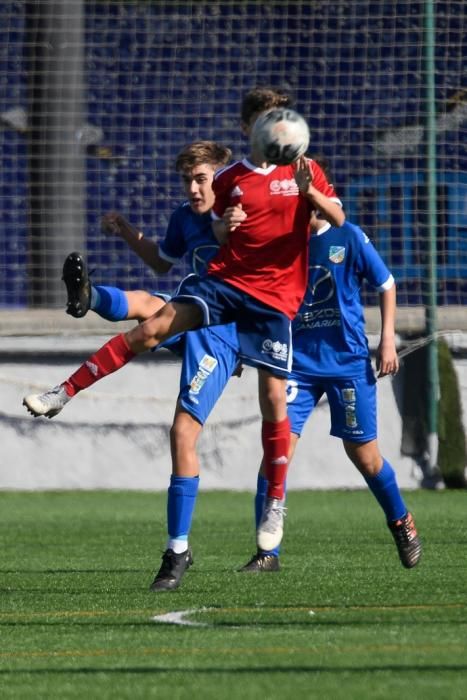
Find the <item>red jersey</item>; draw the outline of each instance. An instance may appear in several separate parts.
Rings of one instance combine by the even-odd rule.
[[[245,159],[236,162],[218,172],[213,183],[215,198],[212,214],[214,219],[221,218],[227,208],[240,203],[247,216],[244,222],[230,234],[228,239],[208,265],[208,272],[245,291],[253,297],[293,318],[296,314],[306,291],[308,268],[308,249],[309,223],[312,205],[308,198],[300,194],[294,175],[294,165],[281,166],[271,165],[266,169],[259,168]],[[322,170],[314,161],[310,161],[314,187],[333,200],[339,202],[333,187],[328,182]]]

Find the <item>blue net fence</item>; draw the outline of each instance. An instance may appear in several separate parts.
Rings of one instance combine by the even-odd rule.
[[[83,3],[81,36],[82,124],[76,132],[76,143],[84,162],[84,190],[81,204],[84,223],[84,249],[96,283],[115,284],[127,289],[154,288],[170,292],[187,269],[176,265],[167,277],[157,279],[120,240],[103,236],[100,226],[101,215],[113,209],[121,212],[149,236],[163,237],[171,211],[183,198],[179,177],[174,171],[175,156],[184,145],[199,138],[214,139],[231,147],[236,158],[246,154],[247,144],[240,131],[239,114],[242,95],[257,84],[285,88],[295,96],[297,109],[307,118],[312,134],[310,153],[326,157],[349,219],[363,227],[381,252],[397,280],[399,305],[424,305],[428,246],[426,134],[427,70],[425,59],[425,2],[371,0],[324,2],[177,2],[110,2],[89,0]],[[37,90],[37,74],[32,76],[30,2],[0,2],[0,218],[0,306],[11,308],[31,305],[31,286],[41,269],[31,267],[30,127],[32,82]],[[437,268],[439,305],[464,305],[467,300],[467,157],[466,144],[467,104],[465,43],[467,4],[460,0],[435,2],[435,71],[437,187]],[[62,98],[59,92],[50,96],[56,110]],[[375,296],[367,290],[365,301],[375,303]]]

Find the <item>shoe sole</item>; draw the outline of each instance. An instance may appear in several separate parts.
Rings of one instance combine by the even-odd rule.
[[[179,581],[173,583],[173,585],[166,581],[161,581],[157,583],[160,585],[152,584],[149,589],[152,592],[165,592],[177,590],[179,587],[181,582],[181,578]]]
[[[244,567],[237,570],[240,573],[258,574],[265,573],[276,573],[280,571],[280,567],[275,568],[246,568]]]
[[[73,252],[67,257],[63,265],[62,278],[67,290],[67,304],[66,313],[76,318],[80,318],[84,317],[89,309],[90,296],[88,293],[88,303],[83,307],[81,299],[81,292],[84,287],[89,284],[89,279],[83,257],[77,252]]]

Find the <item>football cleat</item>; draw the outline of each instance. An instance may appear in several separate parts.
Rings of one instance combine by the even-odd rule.
[[[90,307],[91,299],[91,286],[85,263],[82,255],[78,252],[72,252],[66,257],[63,267],[62,279],[66,285],[67,293],[67,298],[66,313],[76,318],[81,318],[85,316]]]
[[[388,526],[395,541],[398,551],[400,560],[404,567],[411,568],[417,564],[421,556],[422,545],[418,535],[412,515],[409,511],[404,517],[398,520],[388,523]]]
[[[63,385],[59,385],[44,393],[40,394],[31,394],[23,398],[23,404],[34,417],[43,416],[51,418],[58,414],[71,399],[66,392]]]
[[[261,519],[257,531],[257,546],[259,550],[268,552],[279,546],[281,542],[283,534],[283,523],[286,512],[286,509],[283,504],[284,500],[271,498],[267,498]]]
[[[271,572],[276,572],[280,570],[279,556],[271,554],[267,552],[258,551],[253,556],[250,561],[238,570],[240,572],[254,573]]]
[[[189,548],[184,553],[176,554],[172,549],[168,549],[163,553],[162,560],[162,564],[154,580],[150,586],[150,591],[169,590],[173,590],[177,589],[185,572],[193,563],[192,553]]]

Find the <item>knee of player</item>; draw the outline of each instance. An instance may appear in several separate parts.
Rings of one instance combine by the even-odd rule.
[[[146,321],[138,325],[129,331],[127,335],[128,344],[133,351],[138,353],[155,347],[160,341],[159,341],[152,325],[151,321]]]
[[[285,390],[282,386],[278,385],[274,385],[266,388],[267,389],[260,390],[260,400],[261,404],[265,407],[280,408],[286,406],[286,395]]]
[[[202,428],[201,424],[197,422],[194,418],[187,413],[181,411],[176,414],[173,424],[170,429],[170,439],[172,447],[183,446],[185,450],[186,448],[190,447],[194,448]]]
[[[383,462],[376,440],[373,440],[366,443],[356,443],[348,441],[344,441],[344,446],[348,456],[355,466],[364,476],[371,477],[375,476],[379,473]]]

